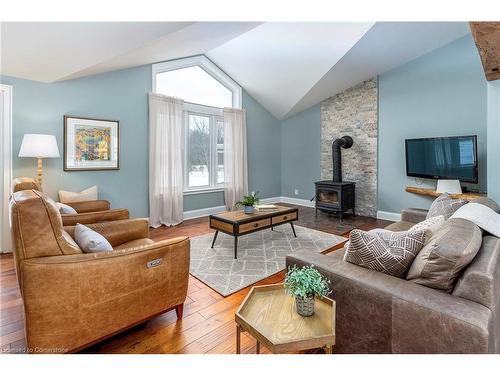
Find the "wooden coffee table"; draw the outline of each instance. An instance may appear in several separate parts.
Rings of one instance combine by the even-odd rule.
[[[234,258],[237,258],[238,237],[242,235],[249,234],[261,230],[270,228],[287,223],[290,223],[294,236],[296,237],[295,229],[292,222],[298,220],[298,209],[281,206],[277,206],[277,209],[271,211],[255,212],[252,214],[245,214],[243,210],[233,211],[229,211],[217,214],[210,215],[210,228],[216,229],[212,243],[212,248],[214,247],[219,231],[225,233],[234,237]]]
[[[295,299],[286,292],[282,283],[273,285],[253,287],[235,314],[236,328],[236,353],[240,354],[240,338],[241,332],[246,331],[257,340],[256,352],[260,353],[260,344],[264,345],[273,353],[286,353],[325,347],[326,353],[332,353],[335,342],[335,301],[328,298],[315,298],[315,314],[309,317],[302,317],[295,311]]]

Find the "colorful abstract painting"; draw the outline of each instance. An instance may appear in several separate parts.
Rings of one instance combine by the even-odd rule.
[[[89,161],[94,160],[110,160],[111,140],[111,128],[97,127],[77,125],[75,129],[75,157],[76,161],[85,160]]]
[[[100,170],[113,169],[119,169],[119,122],[114,120],[106,120],[66,116],[64,118],[64,139],[65,137],[64,150],[65,155],[64,162],[64,171],[70,171]]]

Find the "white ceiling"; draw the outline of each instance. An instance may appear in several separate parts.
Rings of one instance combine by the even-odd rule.
[[[146,64],[200,54],[205,54],[235,80],[251,95],[280,120],[303,110],[353,85],[405,63],[469,33],[468,25],[464,22],[402,22],[398,23],[378,22],[285,23],[237,22],[67,22],[63,23],[1,23],[0,74],[45,82],[52,82],[76,78]]]

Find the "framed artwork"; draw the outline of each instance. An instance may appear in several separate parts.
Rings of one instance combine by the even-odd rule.
[[[108,170],[115,170],[119,169],[119,121],[68,116],[64,116],[64,171],[71,171]]]

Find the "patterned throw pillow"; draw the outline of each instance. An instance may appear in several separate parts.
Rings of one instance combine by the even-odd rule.
[[[468,203],[468,201],[463,199],[457,199],[451,198],[446,192],[434,200],[427,214],[426,219],[428,219],[436,216],[443,215],[445,220],[448,220],[452,215],[457,210],[462,206]]]
[[[420,230],[426,230],[426,244],[435,232],[439,230],[443,225],[446,221],[443,215],[438,216],[433,217],[426,219],[426,220],[416,224],[409,229],[408,232],[412,232]]]
[[[418,230],[410,232],[392,232],[388,231],[375,233],[370,233],[359,230],[352,230],[350,234],[350,241],[344,256],[344,261],[355,264],[362,267],[374,270],[397,277],[403,278],[407,272],[416,256],[423,246],[425,241],[425,230]]]

